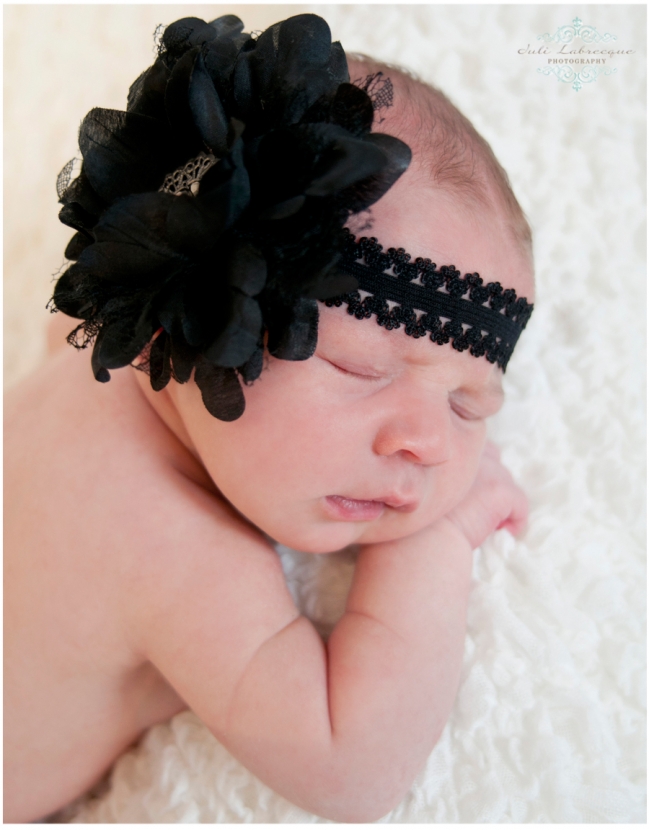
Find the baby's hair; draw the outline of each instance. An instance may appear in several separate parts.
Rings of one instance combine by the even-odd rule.
[[[413,150],[413,168],[424,183],[460,195],[466,202],[484,209],[500,208],[514,242],[522,247],[532,260],[532,232],[524,213],[514,194],[507,174],[496,158],[489,144],[441,90],[426,82],[404,67],[379,61],[361,53],[347,54],[351,81],[361,86],[366,85],[368,76],[380,73],[390,79],[394,94],[392,111],[382,110],[377,121],[389,119],[389,133],[407,142]]]

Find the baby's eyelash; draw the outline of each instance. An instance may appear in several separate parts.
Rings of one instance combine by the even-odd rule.
[[[485,419],[481,416],[467,411],[451,401],[450,404],[452,411],[459,417],[463,420],[468,421],[479,421]]]
[[[377,376],[363,374],[359,373],[346,369],[331,361],[328,361],[331,365],[343,374],[354,377],[361,378],[359,379],[374,381],[381,380],[381,377]]]

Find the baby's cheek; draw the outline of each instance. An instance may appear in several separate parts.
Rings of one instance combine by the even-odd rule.
[[[459,427],[456,436],[453,452],[444,470],[440,470],[441,475],[435,483],[438,489],[433,499],[443,511],[442,516],[446,514],[460,503],[466,496],[475,482],[480,465],[480,461],[486,440],[486,425],[483,421]]]
[[[471,430],[466,434],[461,453],[461,461],[463,468],[463,475],[468,481],[468,488],[470,488],[476,477],[479,469],[482,456],[485,447],[487,434],[487,423],[483,420],[472,425]]]

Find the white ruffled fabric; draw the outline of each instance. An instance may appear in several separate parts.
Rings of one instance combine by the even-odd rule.
[[[538,292],[536,310],[506,374],[507,406],[492,424],[492,437],[503,447],[503,458],[528,493],[531,504],[530,528],[519,541],[500,531],[476,555],[462,683],[450,722],[406,799],[383,822],[645,822],[644,354],[644,132],[646,7],[640,6],[579,6],[582,21],[617,36],[615,48],[635,49],[635,54],[611,60],[618,71],[578,91],[535,70],[543,61],[517,50],[538,45],[536,36],[568,23],[573,11],[567,6],[316,6],[277,7],[277,19],[306,10],[324,15],[348,52],[361,51],[405,65],[442,88],[485,136],[506,168],[535,233]],[[116,763],[110,779],[59,819],[77,822],[322,822],[273,793],[235,760],[190,712],[155,727]],[[281,551],[288,581],[301,608],[326,633],[341,613],[355,563],[351,552],[322,557]],[[183,14],[218,15],[233,8],[160,7],[158,18],[167,23]],[[103,38],[112,34],[119,43],[124,24],[115,7],[105,7]],[[236,10],[252,29],[259,6]]]

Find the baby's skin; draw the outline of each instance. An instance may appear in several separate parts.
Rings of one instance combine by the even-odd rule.
[[[374,821],[402,800],[439,737],[453,705],[461,669],[473,550],[500,526],[519,533],[526,520],[526,500],[486,440],[486,419],[502,405],[501,369],[485,360],[391,330],[322,305],[317,352],[304,363],[269,359],[260,379],[246,389],[246,411],[239,420],[225,424],[208,415],[194,381],[153,392],[145,375],[131,368],[115,371],[107,385],[93,380],[88,354],[67,348],[62,338],[75,324],[58,314],[51,333],[54,351],[39,371],[7,395],[5,458],[5,821],[34,821],[60,808],[92,786],[119,755],[152,725],[190,707],[230,752],[272,789],[306,810],[336,821]],[[477,212],[452,195],[420,184],[409,170],[372,209],[372,234],[382,243],[495,280],[533,300],[532,268],[525,254],[512,242],[498,210]],[[265,534],[291,547],[319,555],[358,543],[359,556],[346,610],[326,644],[296,608],[286,586],[278,556]]]

